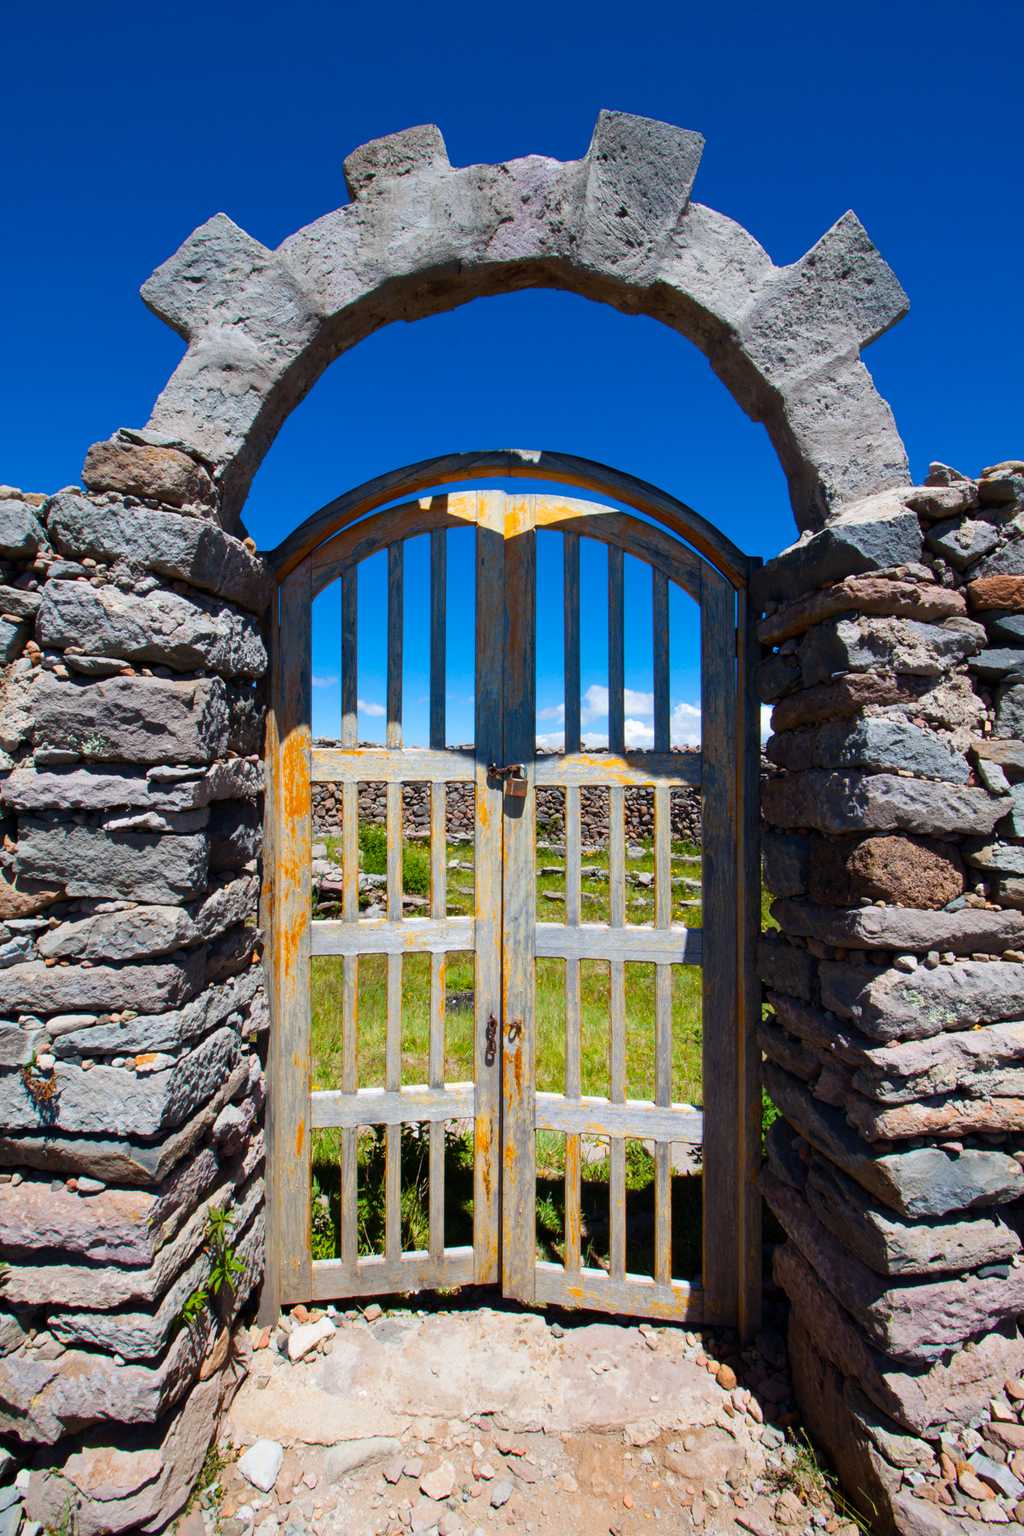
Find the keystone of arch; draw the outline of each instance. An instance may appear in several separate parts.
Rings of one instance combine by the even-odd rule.
[[[497,165],[451,167],[438,127],[417,127],[365,144],[344,162],[351,201],[308,225],[271,251],[220,213],[198,228],[142,287],[144,302],[188,341],[187,352],[157,401],[144,438],[182,447],[212,467],[221,488],[223,521],[234,526],[253,474],[283,421],[336,357],[386,323],[436,314],[478,297],[533,287],[559,288],[660,320],[695,343],[745,412],[766,426],[787,479],[799,528],[816,530],[841,503],[909,481],[906,454],[889,407],[876,390],[859,353],[907,312],[907,297],[854,214],[848,212],[797,262],[779,268],[741,225],[689,199],[704,143],[699,134],[623,113],[601,112],[586,157],[573,163],[532,156]]]

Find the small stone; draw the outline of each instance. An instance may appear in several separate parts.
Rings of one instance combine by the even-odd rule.
[[[993,1491],[972,1469],[967,1463],[962,1463],[958,1470],[957,1480],[959,1488],[970,1499],[982,1502],[993,1499],[996,1495]]]
[[[396,1457],[385,1463],[382,1470],[384,1479],[390,1484],[397,1484],[401,1479],[403,1475],[403,1461],[401,1457]]]
[[[378,1303],[373,1303],[364,1309],[363,1314],[366,1321],[371,1323],[379,1319],[383,1314],[383,1310]]]
[[[737,1386],[737,1378],[735,1372],[729,1365],[722,1363],[718,1367],[715,1373],[716,1379],[719,1385],[726,1391],[732,1391]]]
[[[266,1439],[260,1439],[253,1443],[239,1459],[237,1465],[239,1471],[248,1482],[266,1493],[273,1489],[281,1469],[284,1455],[283,1447],[278,1442]]]
[[[505,1478],[495,1483],[490,1492],[490,1504],[492,1508],[497,1509],[505,1505],[511,1498],[514,1490],[512,1480]]]
[[[445,1460],[437,1467],[426,1473],[420,1478],[419,1489],[427,1497],[437,1502],[442,1502],[450,1497],[455,1485],[455,1468],[450,1461]]]

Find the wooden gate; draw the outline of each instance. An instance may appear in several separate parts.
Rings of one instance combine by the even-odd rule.
[[[286,1303],[495,1282],[524,1303],[556,1303],[666,1319],[737,1324],[747,1335],[758,1325],[760,1270],[758,1210],[759,1105],[752,950],[759,918],[759,864],[756,845],[758,715],[748,671],[747,561],[736,553],[724,572],[662,527],[615,507],[552,495],[461,490],[391,507],[316,539],[307,554],[284,545],[274,648],[274,697],[269,729],[266,923],[271,994],[268,1272],[263,1315]],[[471,749],[446,745],[446,531],[475,527],[475,738]],[[538,755],[535,669],[537,532],[547,528],[561,534],[564,577],[564,746]],[[384,747],[359,746],[357,726],[357,570],[381,550],[387,559],[387,721]],[[429,535],[430,747],[403,745],[403,595],[406,540]],[[628,554],[650,567],[653,671],[653,743],[644,750],[626,750],[624,558]],[[671,750],[668,593],[674,583],[700,604],[702,750]],[[341,733],[338,745],[313,745],[311,731],[311,617],[313,600],[336,580],[341,586]],[[673,788],[701,787],[703,823],[702,929],[673,920],[671,801]],[[672,1100],[673,967],[702,966],[703,1110]],[[339,1086],[310,1091],[310,962],[329,955],[341,966]],[[703,1235],[700,1277],[675,1273],[672,1237],[672,1146],[681,1143],[702,1149]],[[313,784],[340,785],[340,914],[327,920],[313,917],[311,796]],[[608,747],[586,751],[581,720],[581,619],[598,601],[607,609]],[[536,961],[564,961],[564,1079],[559,1092],[536,1090]],[[608,1094],[586,1095],[581,1078],[581,966],[608,963]],[[628,920],[625,797],[633,787],[647,787],[654,803],[652,920]],[[359,793],[367,784],[384,785],[387,857],[384,916],[359,916]],[[333,1127],[340,1164],[336,1258],[311,1258],[310,1136]],[[564,1243],[559,1264],[536,1257],[537,1133],[564,1136]],[[446,964],[453,951],[473,954],[473,1078],[446,1081]],[[654,1093],[645,1099],[627,1097],[629,967],[654,967]],[[386,1010],[383,1083],[366,1087],[358,1075],[358,975],[364,956],[385,956]],[[537,915],[537,791],[564,795],[564,920]],[[406,956],[429,954],[429,1062],[425,1084],[402,1081],[402,976]],[[654,1229],[650,1274],[627,1268],[627,1140],[654,1149]],[[429,785],[429,913],[409,917],[403,898],[403,786]],[[583,912],[581,798],[596,787],[608,797],[607,922],[587,921]],[[445,1240],[445,1127],[473,1127],[472,1243],[448,1247]],[[446,801],[453,785],[474,802],[474,904],[468,916],[449,911]],[[608,1145],[608,1267],[586,1266],[581,1249],[583,1156],[597,1137]],[[373,1129],[384,1143],[384,1237],[381,1253],[362,1253],[356,1213],[359,1137]],[[413,1250],[402,1248],[402,1128],[424,1138],[429,1158],[429,1243]],[[580,544],[589,538],[607,547],[607,592],[580,591]]]

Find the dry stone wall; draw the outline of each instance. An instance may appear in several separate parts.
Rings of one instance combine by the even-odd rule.
[[[765,871],[780,932],[763,939],[760,955],[767,1007],[762,1030],[766,1085],[782,1116],[769,1135],[764,1193],[787,1238],[775,1255],[775,1276],[791,1299],[790,1348],[794,1378],[807,1420],[879,1530],[963,1532],[1024,1511],[1024,1428],[1018,1416],[1024,1348],[1017,1325],[1024,1299],[1024,758],[1024,463],[1011,461],[971,479],[936,463],[922,487],[870,497],[781,555],[760,573],[763,697],[774,704],[767,754],[778,770],[763,792]]]
[[[69,1510],[79,1533],[159,1528],[180,1508],[198,1471],[233,1377],[229,1348],[231,1321],[258,1283],[263,1265],[263,1077],[256,1045],[267,1024],[257,914],[261,808],[261,682],[268,664],[262,623],[269,585],[252,546],[222,532],[206,468],[183,453],[124,440],[90,453],[85,483],[50,497],[0,491],[0,815],[0,1247],[7,1265],[0,1295],[0,1434],[31,1469],[27,1514],[55,1527]],[[230,1242],[240,1266],[234,1283],[183,1319],[184,1304],[207,1284],[211,1268],[210,1211],[231,1209]]]
[[[608,830],[608,792],[585,787],[581,793],[581,834],[584,847],[593,850],[607,846]],[[701,838],[700,789],[685,787],[671,792],[672,837],[697,844]],[[446,799],[446,824],[449,837],[471,838],[474,833],[474,790],[470,784],[449,784]],[[319,784],[313,786],[313,821],[315,834],[321,837],[339,834],[342,816],[341,785]],[[640,840],[653,838],[654,822],[653,792],[642,788],[627,788],[625,795],[626,838]],[[428,837],[430,829],[430,792],[428,784],[412,783],[403,787],[403,823],[406,837]],[[537,824],[540,835],[561,839],[564,832],[564,790],[541,786],[537,792]],[[386,819],[386,793],[384,784],[363,784],[359,790],[359,812],[361,821],[383,825]]]

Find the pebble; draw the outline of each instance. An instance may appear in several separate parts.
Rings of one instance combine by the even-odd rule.
[[[513,1495],[513,1485],[510,1479],[505,1478],[495,1483],[490,1492],[490,1504],[492,1508],[497,1509],[505,1505]]]

